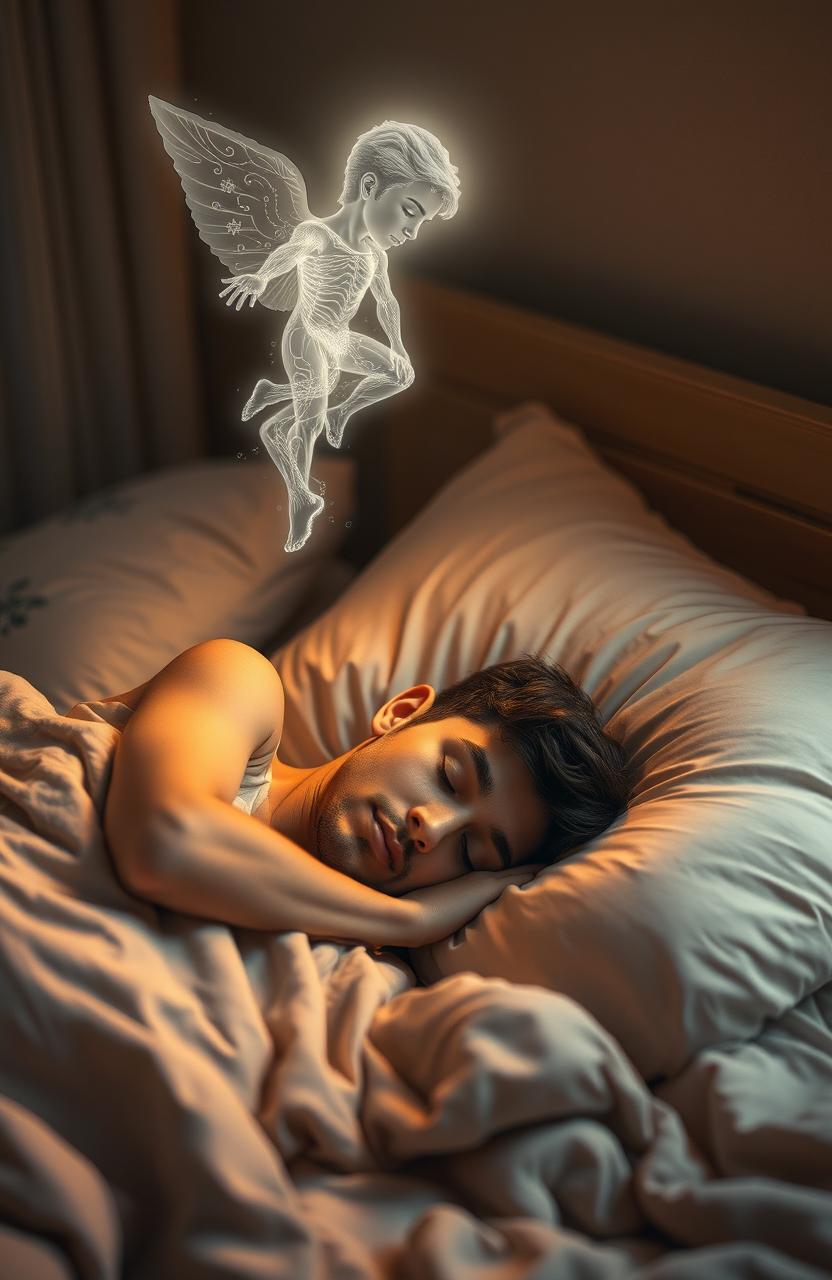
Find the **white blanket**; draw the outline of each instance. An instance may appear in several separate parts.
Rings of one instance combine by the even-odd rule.
[[[231,1278],[461,1280],[489,1275],[500,1280],[716,1277],[816,1277],[832,1271],[832,989],[826,988],[748,1042],[704,1050],[675,1078],[648,1090],[613,1037],[580,1005],[547,989],[459,973],[425,989],[397,955],[373,956],[366,949],[232,928],[169,912],[128,894],[116,878],[100,827],[117,730],[103,721],[63,717],[27,681],[4,671],[0,678],[0,1216],[0,1260],[15,1240],[47,1240],[83,1280]]]

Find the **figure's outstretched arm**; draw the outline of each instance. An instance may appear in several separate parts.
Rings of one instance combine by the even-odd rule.
[[[377,255],[377,267],[370,285],[371,292],[376,300],[379,321],[388,337],[392,351],[404,356],[408,355],[403,345],[400,332],[400,308],[391,290],[387,268],[386,255],[380,251]]]
[[[300,261],[325,247],[326,233],[314,223],[304,223],[297,225],[289,241],[279,246],[267,257],[257,271],[223,278],[221,282],[227,286],[219,294],[220,298],[226,297],[226,306],[236,303],[238,311],[247,299],[252,307],[273,277],[284,274],[296,266]]]
[[[293,234],[285,244],[278,246],[266,259],[256,273],[265,283],[275,276],[283,274],[296,266],[298,262],[313,253],[318,253],[325,244],[325,233],[313,223],[304,223],[295,227]]]

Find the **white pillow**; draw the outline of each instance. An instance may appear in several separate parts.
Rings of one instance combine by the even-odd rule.
[[[346,523],[353,515],[355,461],[350,458],[324,458],[316,465],[316,475],[325,485],[325,508],[304,548],[291,554],[282,550],[288,524],[286,489],[271,462],[208,459],[147,474],[99,492],[0,543],[0,667],[21,674],[50,699],[60,714],[78,702],[116,694],[143,682],[188,646],[213,636],[227,636],[257,646],[290,620],[347,534]]]
[[[698,1048],[737,1036],[744,1038],[832,978],[832,881],[829,850],[832,815],[832,627],[717,564],[647,507],[637,490],[594,455],[579,430],[531,403],[497,419],[503,438],[455,477],[361,575],[335,606],[273,657],[286,690],[286,727],[280,754],[292,763],[318,763],[368,736],[371,713],[396,690],[424,680],[440,689],[482,666],[541,650],[593,697],[604,723],[634,761],[637,780],[629,813],[558,865],[547,867],[523,890],[512,888],[457,936],[410,955],[421,978],[429,982],[464,969],[547,987],[578,999],[615,1035],[646,1078],[675,1073]]]

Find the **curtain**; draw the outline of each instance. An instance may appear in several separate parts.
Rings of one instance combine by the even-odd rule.
[[[181,197],[148,107],[147,94],[178,100],[177,0],[2,0],[0,7],[0,220],[0,261],[2,296],[2,360],[0,364],[0,533],[25,525],[106,484],[205,454],[189,245]]]

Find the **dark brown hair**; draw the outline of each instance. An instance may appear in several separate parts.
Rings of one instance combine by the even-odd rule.
[[[497,726],[502,740],[513,749],[528,770],[535,789],[547,808],[549,821],[543,843],[528,861],[551,863],[603,831],[626,809],[631,790],[631,776],[623,746],[602,728],[595,703],[558,664],[548,662],[542,655],[527,653],[515,660],[498,663],[473,673],[438,693],[430,709],[413,717],[402,729],[452,716],[464,717],[481,725]]]

